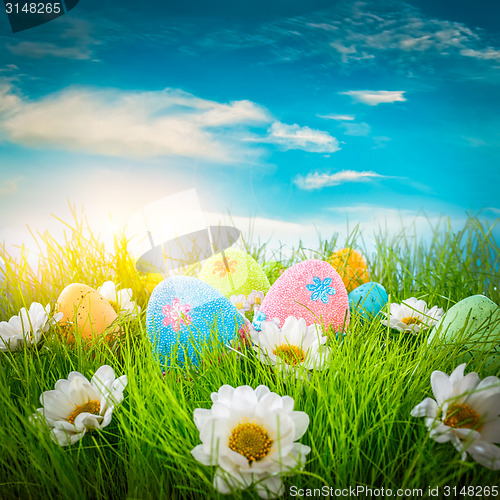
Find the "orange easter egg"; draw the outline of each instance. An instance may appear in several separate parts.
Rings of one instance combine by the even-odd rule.
[[[370,281],[370,279],[367,264],[363,256],[356,250],[349,248],[344,248],[333,253],[330,259],[331,264],[341,277],[344,284],[348,292],[349,292],[361,285]]]
[[[85,340],[89,340],[101,336],[117,318],[117,314],[108,301],[92,288],[84,284],[74,283],[67,286],[61,293],[57,301],[56,309],[64,314],[59,323],[74,323],[74,329],[81,338]],[[120,327],[116,326],[107,333],[117,333]]]

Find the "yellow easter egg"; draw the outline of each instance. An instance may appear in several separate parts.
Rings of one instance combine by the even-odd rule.
[[[67,286],[58,297],[56,307],[57,311],[62,312],[63,316],[59,323],[63,324],[73,323],[74,327],[71,331],[76,331],[79,336],[86,341],[101,336],[117,318],[117,314],[108,301],[95,290],[89,286],[79,283],[74,283]],[[119,327],[116,326],[105,333],[113,334],[119,332]],[[72,341],[72,335],[68,331],[68,340]]]
[[[344,248],[333,253],[330,259],[330,263],[339,274],[348,292],[349,292],[361,285],[370,281],[370,278],[366,262],[363,256],[356,250],[349,248]]]

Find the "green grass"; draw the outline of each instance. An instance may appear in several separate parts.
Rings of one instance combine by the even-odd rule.
[[[66,225],[66,242],[59,244],[48,235],[33,235],[45,254],[36,273],[28,266],[24,253],[16,260],[0,249],[0,257],[5,261],[0,318],[6,320],[34,301],[54,304],[60,292],[68,283],[81,282],[96,288],[108,279],[134,290],[134,297],[144,310],[138,319],[123,323],[121,337],[112,345],[97,342],[91,346],[70,347],[59,339],[57,327],[50,330],[42,347],[0,355],[0,498],[85,498],[176,499],[219,498],[212,486],[214,469],[197,464],[190,452],[200,441],[192,416],[194,408],[210,408],[210,394],[224,384],[257,386],[262,383],[281,395],[289,394],[295,401],[295,409],[309,413],[311,423],[301,442],[312,447],[304,469],[285,480],[287,496],[290,488],[353,487],[420,489],[426,494],[429,486],[498,485],[498,474],[470,461],[463,463],[451,443],[439,444],[429,439],[423,420],[410,417],[410,410],[425,397],[432,396],[429,377],[434,369],[450,373],[457,365],[462,345],[437,350],[427,345],[424,336],[395,335],[378,322],[368,323],[353,315],[345,342],[331,341],[332,355],[327,368],[302,381],[278,376],[247,350],[242,357],[231,351],[206,352],[200,369],[174,367],[163,376],[152,355],[145,325],[145,311],[149,296],[158,278],[136,273],[121,239],[110,254],[76,213],[74,222]],[[446,310],[462,298],[482,293],[499,304],[499,249],[488,226],[471,216],[461,230],[455,233],[445,217],[433,231],[433,240],[425,242],[412,228],[391,238],[382,232],[376,233],[376,252],[367,256],[372,280],[383,284],[394,302],[414,295]],[[72,447],[62,448],[53,443],[49,434],[32,425],[28,418],[39,406],[40,393],[54,388],[54,383],[74,369],[89,377],[104,363],[111,365],[117,375],[128,374],[124,403],[114,411],[112,423],[101,432],[89,433]],[[354,231],[345,242],[336,237],[319,243],[316,249],[305,249],[301,243],[286,259],[278,252],[265,260],[266,246],[246,243],[248,251],[257,258],[274,282],[280,270],[306,258],[328,258],[332,251],[347,245],[363,250],[361,235]],[[482,379],[488,374],[481,359],[474,359],[465,371],[477,371]],[[255,498],[255,490],[237,493],[234,498]],[[491,368],[498,375],[498,362]]]

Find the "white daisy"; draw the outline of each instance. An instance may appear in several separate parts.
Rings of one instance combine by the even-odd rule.
[[[464,376],[465,363],[458,366],[450,376],[440,371],[434,371],[431,376],[431,384],[435,400],[427,397],[410,412],[413,417],[425,417],[425,422],[430,432],[430,437],[440,443],[451,441],[454,446],[462,455],[462,460],[466,459],[468,453],[481,465],[494,470],[500,470],[500,448],[492,443],[500,443],[500,379],[494,376],[490,376],[481,381],[476,373],[472,372]]]
[[[254,483],[260,498],[276,498],[284,493],[281,475],[303,467],[305,456],[310,452],[310,448],[297,442],[304,434],[309,424],[309,417],[305,412],[293,411],[294,401],[290,396],[280,396],[262,385],[254,389],[248,386],[232,387],[224,384],[218,392],[210,394],[214,405],[209,409],[194,409],[194,421],[200,433],[201,444],[195,447],[191,452],[196,459],[203,464],[217,467],[214,479],[214,486],[220,493],[228,494],[237,489],[245,489]]]
[[[5,351],[9,350],[14,351],[25,345],[30,346],[39,342],[42,334],[47,332],[50,327],[59,321],[63,315],[62,313],[57,313],[50,319],[50,303],[45,308],[39,303],[35,302],[30,305],[28,312],[23,306],[20,311],[19,315],[11,317],[8,322],[4,321],[0,322],[0,350]]]
[[[293,369],[300,365],[307,369],[323,369],[330,355],[330,349],[324,346],[328,339],[324,336],[320,326],[316,324],[307,326],[303,318],[298,319],[290,315],[285,321],[282,328],[273,321],[262,321],[260,332],[251,332],[255,350],[259,353],[260,359],[265,363],[278,366],[281,370],[288,371]]]
[[[127,316],[130,318],[136,317],[138,313],[140,313],[141,309],[132,299],[133,293],[131,288],[129,288],[118,290],[113,281],[107,281],[97,288],[97,292],[105,298],[111,305],[119,316]]]
[[[246,311],[248,311],[251,309],[252,305],[247,299],[245,295],[241,294],[239,295],[233,295],[230,297],[230,301],[241,314],[244,315]]]
[[[74,371],[69,374],[68,379],[61,379],[56,382],[54,390],[45,391],[40,397],[41,407],[32,416],[33,421],[43,422],[52,428],[51,435],[54,442],[62,446],[73,444],[82,438],[88,430],[105,428],[111,421],[113,411],[116,405],[123,401],[123,392],[128,382],[127,376],[123,375],[115,380],[115,372],[109,365],[103,365],[96,372],[90,382],[81,373]]]
[[[415,297],[408,298],[401,304],[391,303],[388,317],[389,321],[389,327],[394,328],[400,331],[408,331],[414,334],[418,334],[421,329],[430,328],[436,324],[444,313],[443,309],[436,306],[429,309],[425,301],[416,299]],[[382,322],[386,327],[388,323],[386,319]]]

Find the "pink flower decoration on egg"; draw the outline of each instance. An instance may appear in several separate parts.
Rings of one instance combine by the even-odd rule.
[[[186,326],[191,323],[192,318],[188,313],[191,308],[191,304],[185,304],[181,305],[179,298],[175,298],[171,305],[167,304],[162,308],[162,313],[166,316],[163,320],[163,325],[167,326],[171,324],[174,331],[178,331],[181,323],[185,324]]]

